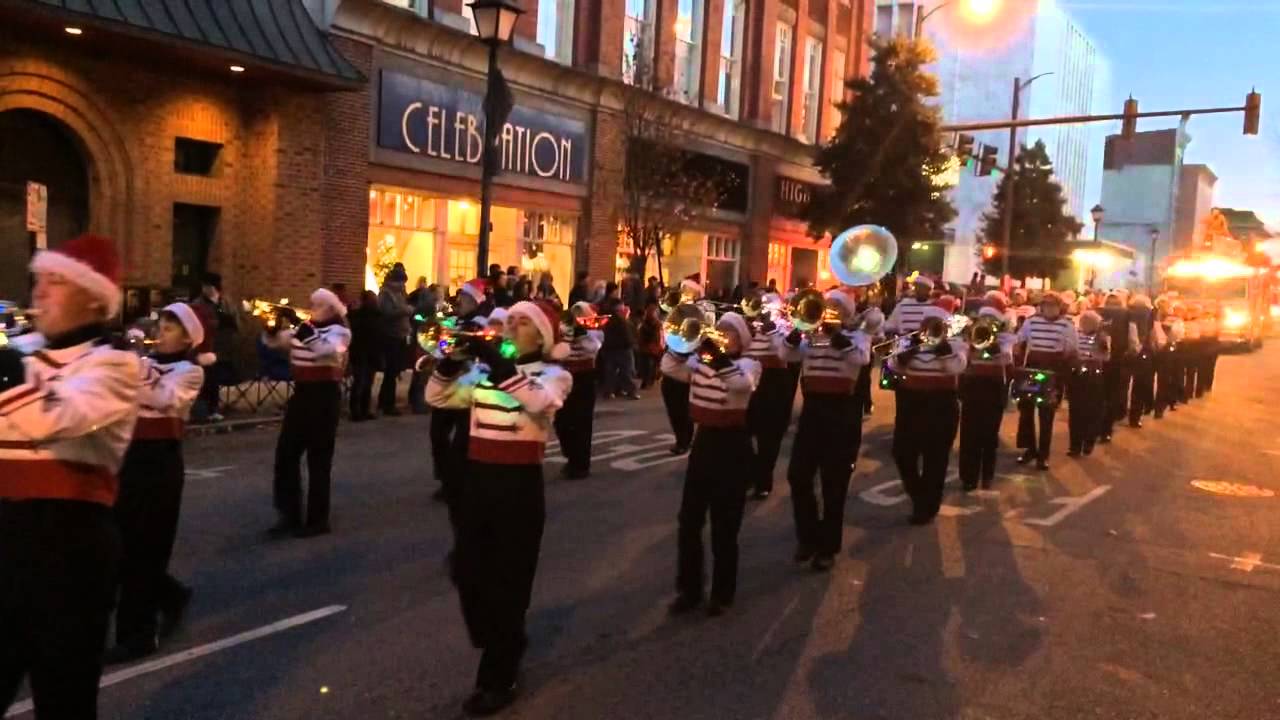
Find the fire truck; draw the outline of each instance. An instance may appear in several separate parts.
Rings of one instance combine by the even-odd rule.
[[[1273,296],[1276,288],[1274,268],[1250,258],[1212,253],[1200,253],[1171,258],[1164,275],[1163,291],[1184,303],[1195,303],[1218,310],[1220,340],[1224,345],[1249,350],[1261,348],[1272,321]]]

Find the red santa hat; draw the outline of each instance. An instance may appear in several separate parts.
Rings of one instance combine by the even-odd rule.
[[[487,281],[482,278],[475,278],[463,284],[460,291],[470,296],[477,304],[485,302],[486,297]]]
[[[319,288],[314,291],[310,297],[310,302],[314,305],[318,305],[327,307],[333,312],[335,317],[340,318],[345,318],[347,314],[347,307],[333,291],[325,288]]]
[[[217,357],[213,350],[212,342],[216,323],[216,318],[208,303],[199,303],[186,306],[197,318],[201,325],[202,340],[195,344],[196,360],[197,364],[207,367],[212,365],[217,361]]]
[[[839,288],[835,288],[825,293],[824,298],[839,305],[843,312],[845,321],[849,319],[856,313],[856,300],[849,294]]]
[[[122,299],[120,258],[113,241],[105,237],[92,234],[83,234],[63,243],[58,248],[38,251],[29,265],[33,273],[55,273],[87,291],[106,308],[106,318],[112,318],[119,312]]]
[[[513,319],[517,316],[527,317],[533,322],[542,338],[543,355],[547,359],[558,361],[568,357],[571,348],[562,340],[560,313],[553,304],[544,300],[518,301],[508,310],[508,317]]]
[[[1008,300],[1004,293],[998,290],[991,290],[986,293],[984,297],[984,306],[992,308],[998,311],[998,314],[1002,314],[1008,310]]]

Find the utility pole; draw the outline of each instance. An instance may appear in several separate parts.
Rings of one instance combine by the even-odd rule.
[[[1001,276],[1009,275],[1013,208],[1015,200],[1015,158],[1018,127],[1010,127],[1009,136],[1005,199],[1005,210],[1002,229]],[[1011,120],[1017,122],[1020,108],[1020,95],[1022,87],[1020,78],[1015,77],[1013,81]]]

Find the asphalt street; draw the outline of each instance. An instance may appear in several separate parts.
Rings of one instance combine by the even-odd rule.
[[[532,606],[522,700],[503,717],[530,719],[930,719],[1131,718],[1214,720],[1280,718],[1280,537],[1276,523],[1280,445],[1275,408],[1280,389],[1280,345],[1258,354],[1222,358],[1215,393],[1141,430],[1118,429],[1115,442],[1082,461],[1066,458],[1066,416],[1060,412],[1051,471],[1040,473],[1014,464],[1014,415],[1006,415],[997,489],[977,498],[950,491],[943,514],[931,527],[906,525],[908,506],[889,458],[893,400],[878,396],[848,500],[845,549],[830,575],[792,565],[793,527],[785,476],[787,446],[776,475],[777,491],[767,502],[749,504],[743,531],[738,602],[724,618],[668,618],[674,575],[676,518],[685,458],[671,458],[664,414],[656,391],[639,401],[601,401],[592,478],[562,481],[554,457],[547,462],[548,519]],[[189,475],[174,570],[197,590],[187,624],[151,666],[115,668],[100,696],[101,716],[109,720],[456,718],[472,684],[478,653],[469,645],[442,561],[451,541],[444,507],[432,501],[426,418],[409,416],[341,427],[335,468],[334,535],[308,540],[268,541],[263,532],[274,520],[270,497],[274,427],[193,439],[188,444]]]

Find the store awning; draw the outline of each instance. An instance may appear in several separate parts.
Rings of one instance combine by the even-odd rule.
[[[367,79],[333,47],[299,0],[0,0],[0,10],[16,10],[18,20],[52,20],[90,27],[126,37],[176,46],[250,68],[258,67],[330,89],[353,89],[364,85]]]

